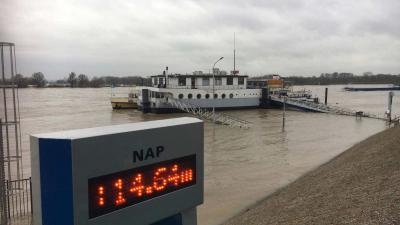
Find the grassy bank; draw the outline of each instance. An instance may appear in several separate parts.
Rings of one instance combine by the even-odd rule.
[[[300,178],[291,184],[281,189],[252,208],[226,222],[225,225],[260,224],[400,224],[400,127],[395,127],[381,132],[357,144],[324,165]]]

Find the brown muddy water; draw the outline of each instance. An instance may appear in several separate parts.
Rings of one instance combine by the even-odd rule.
[[[363,139],[386,128],[385,122],[377,120],[365,118],[358,120],[352,117],[293,111],[287,111],[286,129],[282,132],[282,111],[277,109],[253,109],[249,110],[228,111],[226,113],[252,122],[252,127],[247,130],[205,123],[205,203],[198,208],[198,222],[202,225],[210,225],[219,224],[262,199],[281,187],[293,181],[303,174],[313,169],[332,158]],[[135,110],[127,110],[113,111],[109,102],[111,90],[107,88],[95,89],[81,89],[55,88],[37,89],[30,88],[19,90],[21,113],[21,121],[23,140],[23,161],[25,177],[30,176],[29,134],[119,124],[186,116],[191,116],[183,113],[158,115],[154,114],[144,114]],[[329,86],[329,97],[328,102],[333,104],[381,114],[385,111],[387,104],[387,92],[346,92],[342,91],[343,86]],[[323,98],[324,86],[301,86],[294,89],[309,89]],[[393,109],[399,113],[400,100],[395,96]],[[128,92],[127,88],[118,91]]]

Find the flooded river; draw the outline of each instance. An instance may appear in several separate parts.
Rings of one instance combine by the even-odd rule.
[[[229,114],[252,122],[252,127],[247,130],[205,123],[205,203],[198,208],[199,225],[209,225],[218,224],[224,221],[259,201],[279,188],[293,181],[303,174],[313,169],[342,152],[352,145],[373,134],[385,129],[385,122],[377,120],[364,118],[357,120],[352,117],[293,111],[287,111],[286,129],[282,132],[282,111],[275,109],[253,109],[249,110],[228,111]],[[81,128],[92,127],[185,116],[191,116],[183,113],[158,115],[154,114],[146,114],[133,110],[112,111],[109,101],[110,93],[110,88],[92,89],[81,89],[57,88],[35,89],[29,88],[19,90],[21,110],[21,120],[23,140],[23,159],[25,176],[30,176],[29,134]],[[329,97],[328,102],[339,106],[343,106],[381,114],[385,111],[387,104],[387,92],[342,92],[342,86],[329,86]],[[324,86],[303,86],[295,89],[307,88],[323,98]],[[399,97],[394,96],[394,111],[398,110],[400,104]]]

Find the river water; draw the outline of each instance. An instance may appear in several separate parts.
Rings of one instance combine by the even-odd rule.
[[[339,154],[354,144],[386,128],[385,122],[366,118],[356,120],[352,117],[294,111],[287,111],[286,129],[282,132],[282,111],[277,109],[252,109],[248,110],[229,111],[225,113],[253,122],[252,127],[247,130],[205,123],[205,203],[198,208],[198,220],[200,225],[210,225],[219,224],[269,195],[279,188],[293,181],[305,173],[315,168]],[[25,176],[30,176],[29,134],[119,124],[186,116],[191,116],[183,113],[158,115],[154,114],[144,114],[135,110],[126,110],[112,111],[109,101],[111,91],[109,88],[91,89],[47,88],[43,89],[28,88],[19,90],[21,114],[21,123],[23,139],[23,163]],[[346,92],[342,91],[343,86],[329,86],[328,102],[337,105],[382,114],[387,109],[387,92]],[[307,89],[323,98],[325,86],[301,86],[294,89]],[[394,111],[399,112],[400,100],[395,96],[394,101]],[[119,90],[127,92],[127,88]]]

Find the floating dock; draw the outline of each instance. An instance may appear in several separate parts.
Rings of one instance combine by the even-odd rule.
[[[115,109],[136,109],[138,108],[137,101],[135,101],[128,97],[112,97],[111,100],[112,108]]]
[[[400,86],[393,86],[391,87],[345,87],[344,90],[347,91],[385,91],[400,90]]]
[[[270,96],[270,101],[272,105],[276,105],[280,106],[286,104],[287,107],[297,109],[304,111],[313,112],[328,113],[332,114],[352,116],[361,117],[365,117],[384,120],[388,118],[374,114],[366,112],[348,109],[331,105],[302,100],[297,99],[293,99],[281,96]]]

